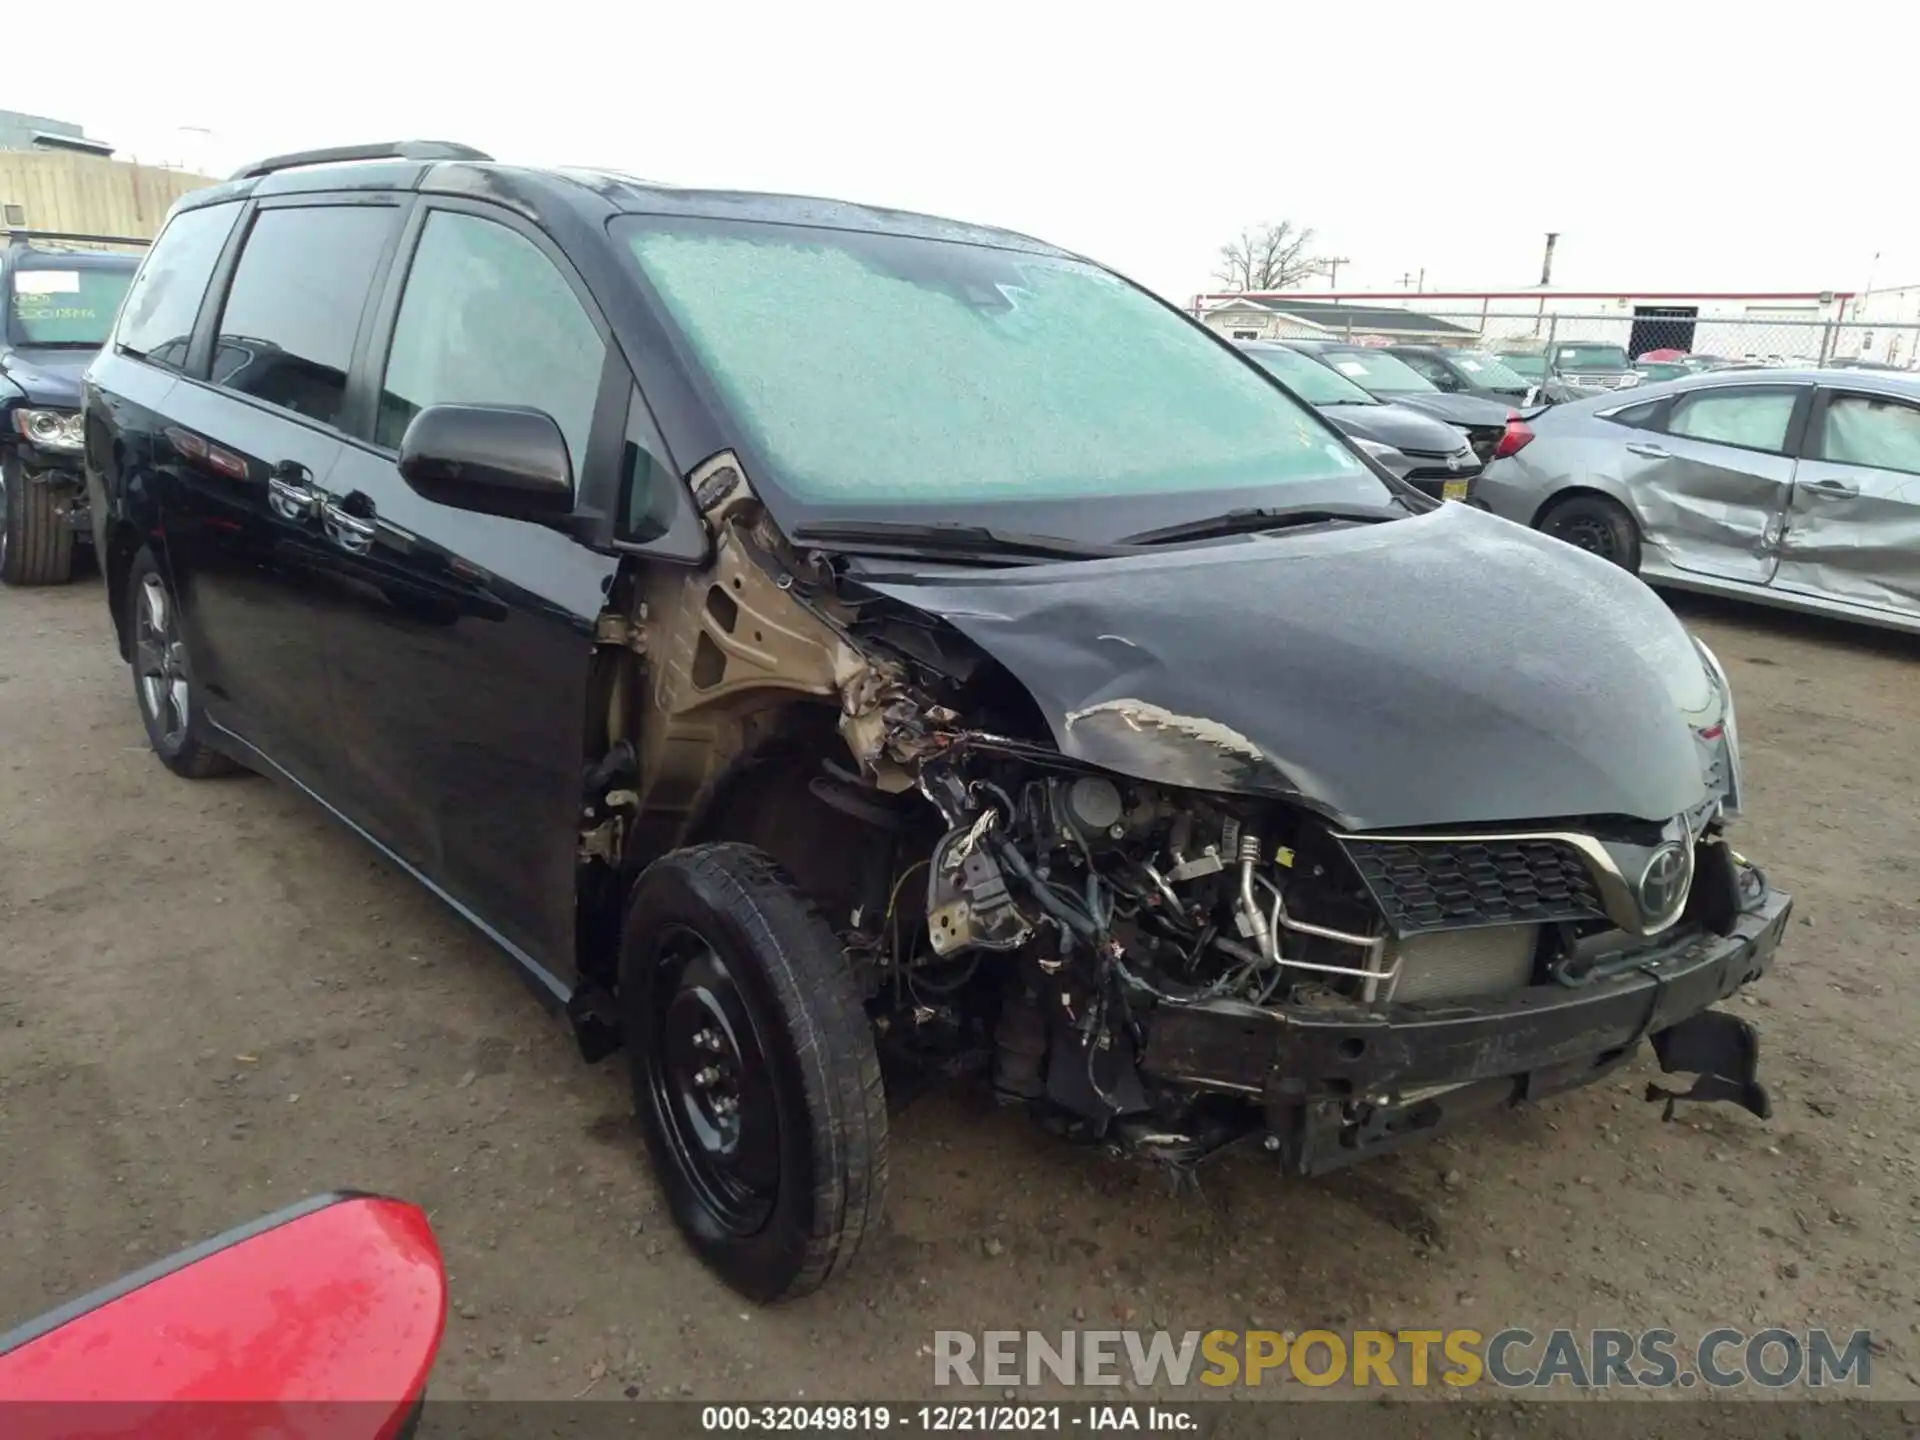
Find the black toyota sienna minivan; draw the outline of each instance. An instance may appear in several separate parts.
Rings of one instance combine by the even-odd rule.
[[[178,202],[86,380],[84,458],[113,621],[153,750],[191,780],[244,766],[300,788],[483,929],[569,1019],[589,1060],[624,1047],[650,1151],[686,1238],[729,1283],[762,1300],[803,1293],[843,1269],[878,1223],[888,1171],[885,1077],[965,1072],[1066,1135],[1179,1168],[1246,1143],[1289,1174],[1315,1174],[1432,1134],[1464,1116],[1594,1081],[1650,1044],[1661,1067],[1697,1075],[1688,1095],[1767,1111],[1753,1028],[1712,1006],[1768,968],[1791,904],[1726,839],[1743,797],[1734,710],[1723,669],[1633,577],[1570,546],[1397,482],[1225,340],[1101,266],[1016,234],[827,200],[662,188],[614,174],[511,168],[458,145],[413,142],[283,156]]]

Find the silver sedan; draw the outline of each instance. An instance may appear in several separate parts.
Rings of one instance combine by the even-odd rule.
[[[1754,369],[1711,372],[1553,407],[1528,419],[1534,438],[1486,467],[1475,496],[1494,512],[1606,557],[1657,585],[1727,595],[1920,633],[1920,377],[1888,372]]]

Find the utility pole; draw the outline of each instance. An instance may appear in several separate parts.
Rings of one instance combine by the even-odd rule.
[[[1337,289],[1337,273],[1340,266],[1349,263],[1349,257],[1325,257],[1316,262],[1324,267],[1329,280],[1330,289]]]
[[[1412,287],[1414,278],[1411,272],[1404,272],[1398,283],[1404,289],[1411,289]]]
[[[1546,232],[1540,286],[1544,289],[1550,285],[1553,258],[1559,232]]]
[[[1863,293],[1855,300],[1855,319],[1861,318],[1863,308],[1871,299],[1877,267],[1881,257],[1881,252],[1875,251],[1868,271],[1866,284]]]

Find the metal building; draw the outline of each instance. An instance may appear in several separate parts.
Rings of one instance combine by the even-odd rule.
[[[149,239],[155,235],[176,197],[216,182],[212,177],[175,169],[142,165],[111,159],[112,145],[87,137],[79,124],[0,110],[0,230],[26,230]]]

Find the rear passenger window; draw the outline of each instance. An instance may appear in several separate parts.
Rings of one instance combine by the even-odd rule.
[[[1664,401],[1656,400],[1628,407],[1603,417],[1617,424],[1637,429],[1651,429]]]
[[[216,383],[331,426],[339,424],[358,321],[396,212],[388,207],[275,208],[257,214],[243,250],[223,310],[216,347]]]
[[[1862,395],[1834,395],[1828,405],[1816,458],[1831,462],[1920,474],[1920,409],[1892,399]]]
[[[1796,391],[1785,389],[1757,390],[1708,390],[1685,395],[1676,401],[1667,429],[1669,434],[1762,451],[1784,452],[1788,427],[1798,395]]]
[[[507,226],[467,214],[436,212],[428,218],[408,275],[388,357],[376,430],[377,443],[397,449],[408,424],[422,408],[445,403],[513,405],[541,409],[555,421],[566,440],[576,477],[584,458],[605,355],[605,344],[564,276],[537,246]]]
[[[154,244],[122,304],[114,341],[121,349],[168,368],[183,369],[192,331],[206,287],[238,214],[240,201],[182,211],[174,216]]]

